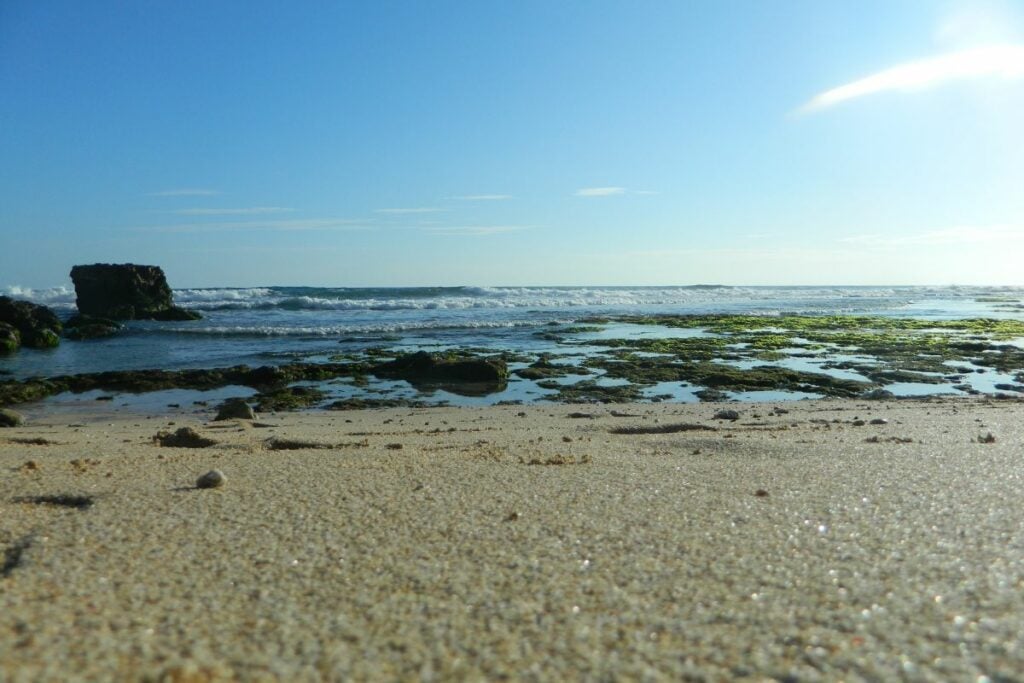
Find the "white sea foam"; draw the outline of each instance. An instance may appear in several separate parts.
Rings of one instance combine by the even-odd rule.
[[[76,299],[75,290],[64,286],[38,289],[14,285],[0,289],[0,294],[14,299],[25,300],[57,309],[74,309]]]

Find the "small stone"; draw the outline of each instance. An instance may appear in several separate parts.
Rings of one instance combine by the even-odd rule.
[[[978,442],[988,444],[996,442],[996,437],[990,432],[983,436],[978,436]]]
[[[22,424],[23,420],[22,415],[12,410],[0,408],[0,428],[7,427],[16,427]]]
[[[245,400],[238,398],[225,400],[218,408],[218,412],[214,420],[220,421],[236,419],[247,420],[256,420],[256,415],[252,408]]]
[[[714,415],[714,419],[728,420],[733,421],[740,419],[740,414],[738,411],[730,409],[724,409],[717,411]]]
[[[888,420],[884,418],[875,418],[870,421],[871,426],[872,425],[883,425],[888,424]]]
[[[852,421],[852,425],[855,426],[863,426],[867,423],[863,420],[861,419],[857,419]]]
[[[768,491],[764,489],[760,489],[756,490],[754,495],[757,497],[768,497],[769,495]]]
[[[196,488],[203,489],[223,487],[226,481],[226,477],[220,470],[214,469],[199,477],[196,482]]]

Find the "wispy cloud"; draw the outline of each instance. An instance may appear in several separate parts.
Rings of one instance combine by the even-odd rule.
[[[511,199],[512,195],[502,194],[475,194],[473,195],[463,195],[454,197],[454,199],[465,201],[498,201]]]
[[[217,190],[197,188],[183,188],[181,189],[172,189],[149,193],[148,196],[161,197],[179,197],[202,196],[212,196],[222,194]]]
[[[401,207],[397,208],[383,208],[374,210],[376,213],[389,214],[416,214],[433,213],[445,211],[446,209],[439,207],[412,207],[404,208]]]
[[[247,207],[243,208],[192,208],[176,210],[172,212],[179,215],[198,216],[246,215],[257,215],[286,213],[296,211],[292,208],[280,207]]]
[[[973,245],[982,244],[1003,244],[1007,245],[1024,242],[1024,226],[997,225],[993,226],[961,226],[910,234],[898,235],[865,234],[846,237],[839,240],[847,244],[881,248],[915,246]]]
[[[586,197],[598,197],[620,195],[624,194],[628,191],[623,187],[609,186],[607,187],[597,187],[581,188],[575,192],[575,196]]]
[[[479,237],[520,231],[530,229],[526,226],[508,225],[483,225],[479,226],[441,226],[424,228],[424,231],[434,235],[443,236],[468,236]]]
[[[222,221],[187,223],[153,226],[141,226],[133,229],[138,232],[167,233],[204,233],[258,231],[342,231],[371,230],[376,228],[365,221],[353,219],[327,219],[248,221]]]
[[[1024,45],[990,45],[901,64],[818,94],[798,109],[798,113],[811,113],[851,100],[879,93],[894,91],[905,92],[923,90],[955,81],[991,77],[1000,77],[1008,79],[1024,77]]]

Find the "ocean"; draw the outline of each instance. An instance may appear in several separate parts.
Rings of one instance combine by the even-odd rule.
[[[202,312],[203,320],[183,322],[133,321],[116,337],[84,342],[65,341],[54,351],[24,350],[0,359],[0,373],[10,379],[119,370],[209,368],[246,364],[254,366],[300,361],[316,363],[341,353],[354,354],[383,349],[393,354],[419,350],[473,349],[481,353],[512,352],[531,357],[545,355],[573,363],[582,355],[606,352],[606,348],[586,344],[598,338],[669,333],[652,327],[638,332],[630,325],[610,323],[575,338],[554,339],[546,332],[598,317],[699,314],[752,314],[768,318],[785,314],[890,316],[937,320],[971,318],[1024,319],[1024,288],[947,286],[923,287],[749,287],[698,285],[674,287],[492,287],[336,288],[287,286],[175,289],[175,304]],[[537,402],[552,393],[515,377],[504,391],[485,396],[464,397],[436,391],[427,397],[434,402],[481,405],[507,401]],[[42,290],[8,287],[4,294],[48,305],[64,317],[75,312],[74,290],[65,286]],[[376,382],[365,388],[335,381],[331,389],[332,397],[352,396],[368,390],[376,395],[409,397],[423,394],[402,382]],[[741,391],[728,397],[740,400],[802,398],[814,392],[762,392],[752,397]],[[659,387],[658,398],[683,401],[696,400],[693,387]],[[1013,373],[995,373],[986,382],[974,377],[982,391],[1014,380]],[[956,390],[935,385],[909,388],[896,394],[944,393]],[[837,373],[803,359],[793,366]]]

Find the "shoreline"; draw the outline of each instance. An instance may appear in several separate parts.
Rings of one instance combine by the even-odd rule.
[[[542,405],[282,413],[247,422],[109,415],[83,423],[70,415],[37,416],[20,427],[0,430],[0,542],[4,567],[0,590],[0,678],[18,681],[83,678],[233,680],[575,677],[677,679],[682,677],[919,678],[1014,677],[1024,668],[1024,531],[1019,453],[1024,445],[1024,401],[961,398],[866,401],[854,399],[761,403]],[[159,447],[153,436],[187,426],[219,443],[203,449]],[[195,490],[196,477],[215,467],[228,477],[223,489]],[[722,409],[739,411],[739,420],[714,419]]]

